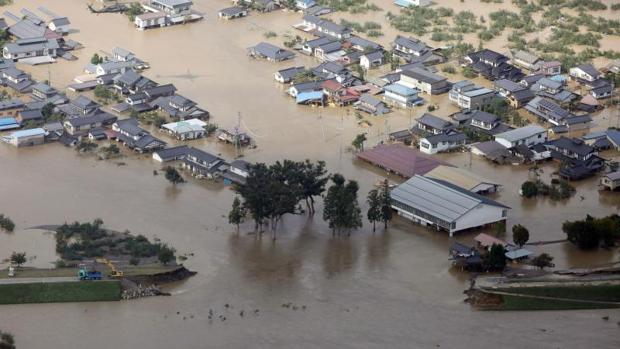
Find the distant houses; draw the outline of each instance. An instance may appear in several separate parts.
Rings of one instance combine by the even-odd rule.
[[[153,28],[185,23],[196,21],[202,19],[202,15],[192,11],[191,6],[193,5],[193,1],[189,0],[149,0],[145,3],[142,6],[146,12],[135,17],[134,24],[137,29],[142,30]]]
[[[352,33],[351,29],[345,26],[337,24],[333,22],[313,15],[308,14],[303,16],[303,25],[310,31],[314,31],[321,34],[330,36],[336,39],[341,40],[351,37]]]

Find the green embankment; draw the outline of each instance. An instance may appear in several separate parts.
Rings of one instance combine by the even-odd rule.
[[[61,282],[41,283],[21,283],[0,285],[0,304],[44,303],[57,302],[80,302],[103,301],[116,301],[120,300],[121,290],[120,282],[116,280],[104,281]]]
[[[594,301],[611,302],[620,302],[620,285],[611,285],[600,285],[560,286],[524,287],[514,287],[503,289],[498,289],[498,291],[548,297],[573,299]]]
[[[502,302],[498,307],[499,310],[555,310],[616,308],[620,307],[618,304],[602,302],[620,302],[620,285],[599,285],[593,286],[582,285],[578,286],[552,286],[530,287],[515,287],[494,289],[493,291],[506,292],[518,295],[511,295],[501,294]],[[541,297],[559,298],[557,299],[524,297],[519,295]]]

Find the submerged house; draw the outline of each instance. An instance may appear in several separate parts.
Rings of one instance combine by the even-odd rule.
[[[548,137],[546,129],[538,125],[528,125],[523,127],[508,131],[495,135],[495,142],[496,142],[507,148],[512,148],[520,145],[524,145],[528,147],[538,144],[544,143],[547,141]]]
[[[339,40],[347,39],[347,38],[351,37],[352,31],[351,29],[345,26],[337,24],[333,22],[313,15],[308,14],[303,16],[303,24],[308,28],[315,31],[317,33],[330,36]]]
[[[195,139],[203,137],[206,133],[204,128],[207,124],[203,121],[198,119],[190,119],[188,120],[175,122],[171,123],[164,124],[159,128],[163,131],[168,133],[176,138],[180,140],[188,140]]]
[[[419,140],[419,150],[424,153],[429,154],[434,154],[451,150],[456,149],[462,147],[466,144],[467,138],[465,134],[461,132],[454,130],[449,130],[444,133],[438,134],[433,135],[424,137]]]
[[[415,88],[430,95],[435,95],[445,93],[450,90],[451,86],[445,77],[436,74],[422,68],[414,68],[402,71],[401,74],[400,84],[411,88]]]
[[[257,45],[251,48],[250,49],[249,54],[253,57],[263,58],[269,61],[276,62],[291,59],[296,55],[289,50],[283,49],[269,43],[262,42]]]
[[[7,86],[20,93],[26,93],[31,91],[32,87],[35,83],[31,78],[29,74],[25,73],[25,72],[14,67],[10,67],[2,71],[2,80],[3,84]]]
[[[467,80],[463,80],[454,84],[448,95],[451,102],[460,108],[465,109],[476,109],[481,110],[489,105],[496,95],[496,91],[486,88],[477,86],[473,83]]]
[[[590,64],[582,64],[575,67],[569,68],[569,75],[575,79],[579,82],[593,82],[598,79],[602,77],[602,73],[600,72]]]
[[[225,19],[232,19],[244,17],[248,15],[248,13],[247,9],[242,7],[237,6],[225,8],[218,12],[218,17]]]
[[[60,47],[56,39],[49,39],[45,37],[38,37],[36,38],[19,39],[14,42],[6,43],[3,49],[3,57],[6,59],[10,59],[16,61],[27,58],[42,57],[46,57],[53,58],[57,56],[57,52]]]
[[[163,96],[159,97],[152,102],[152,106],[156,107],[165,112],[173,119],[182,121],[192,119],[208,119],[210,115],[209,112],[197,106],[197,103],[189,99],[177,94],[170,96]]]
[[[282,83],[288,83],[292,81],[294,77],[301,73],[305,72],[305,67],[301,66],[297,66],[299,67],[292,67],[280,70],[274,73],[274,79],[279,82]]]
[[[593,175],[603,169],[605,165],[604,159],[600,158],[596,149],[586,144],[583,140],[564,137],[550,141],[544,145],[551,151],[551,157],[556,160],[562,163],[559,171],[559,175],[569,180],[575,180],[585,178]]]
[[[385,103],[369,94],[362,94],[359,99],[354,105],[356,109],[366,112],[373,115],[382,115],[389,112],[390,110],[385,104]]]
[[[389,104],[398,106],[402,108],[413,107],[411,106],[423,104],[424,100],[418,96],[418,90],[414,88],[410,88],[400,84],[397,83],[384,86],[384,92],[383,99]]]
[[[440,165],[435,168],[424,175],[424,177],[442,180],[451,183],[460,187],[478,194],[485,194],[494,193],[498,191],[501,185],[494,181],[481,177],[474,173],[458,167]]]
[[[87,116],[72,118],[65,121],[63,125],[66,131],[71,135],[79,135],[86,134],[88,131],[113,124],[117,120],[116,116],[103,112]]]
[[[509,207],[443,180],[435,179],[416,175],[393,189],[390,194],[393,209],[397,211],[399,215],[411,220],[416,223],[448,232],[450,236],[457,232],[496,223],[506,221]]]
[[[113,124],[112,128],[115,133],[114,137],[117,141],[121,142],[126,146],[141,153],[147,152],[164,148],[166,143],[154,137],[148,132],[138,126],[138,120],[134,118],[119,120]]]
[[[190,172],[194,176],[200,178],[215,178],[223,172],[227,166],[226,162],[222,159],[216,156],[196,148],[190,148],[184,158],[182,166]]]
[[[441,134],[454,129],[454,125],[448,121],[433,115],[429,113],[424,113],[421,117],[417,119],[416,128],[423,133],[435,134]]]
[[[469,54],[464,57],[465,64],[469,65],[473,69],[481,75],[489,80],[507,79],[515,81],[519,80],[524,75],[521,70],[508,63],[509,58],[497,52],[487,49],[482,49],[484,50],[474,52]]]

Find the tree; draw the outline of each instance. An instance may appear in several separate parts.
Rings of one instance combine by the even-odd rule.
[[[142,6],[137,2],[132,2],[129,7],[124,13],[127,15],[130,22],[134,22],[136,16],[137,16],[144,13],[144,10]]]
[[[167,265],[167,264],[175,259],[175,251],[174,249],[169,247],[165,244],[159,246],[159,250],[157,254],[158,259],[163,265]]]
[[[237,232],[239,232],[239,226],[244,220],[245,214],[245,210],[242,206],[240,201],[238,197],[235,197],[233,201],[232,207],[230,212],[229,213],[228,218],[229,224],[234,224],[237,228]]]
[[[272,238],[276,240],[276,232],[277,226],[285,214],[294,214],[301,213],[297,206],[304,194],[299,181],[300,177],[298,163],[286,159],[283,163],[279,162],[271,166],[260,163],[254,164],[248,167],[249,174],[245,184],[235,185],[235,190],[243,199],[243,206],[250,214],[255,222],[256,229],[262,228],[265,220],[269,221],[272,234]]]
[[[486,265],[489,270],[493,270],[502,271],[505,267],[506,263],[506,259],[505,255],[506,251],[503,245],[497,244],[493,244],[490,249],[486,257]]]
[[[84,141],[79,142],[76,147],[76,151],[83,153],[93,152],[97,147],[98,149],[98,144],[86,140],[82,140]]]
[[[569,241],[582,249],[593,249],[598,247],[600,243],[600,240],[596,230],[594,228],[594,218],[588,215],[585,220],[577,221],[568,221],[563,223],[562,229],[566,234]]]
[[[532,264],[537,267],[541,269],[543,269],[546,267],[553,267],[554,265],[552,262],[554,258],[548,254],[547,253],[543,253],[538,256],[532,259]]]
[[[8,217],[2,214],[0,214],[0,228],[5,230],[9,232],[13,232],[14,231],[15,225],[13,221]]]
[[[388,223],[393,218],[393,213],[391,205],[391,201],[389,183],[388,179],[384,179],[380,199],[381,220],[384,224],[384,228],[387,229]]]
[[[522,195],[527,198],[531,198],[537,196],[538,194],[538,187],[536,183],[531,181],[527,181],[522,184],[521,191]]]
[[[26,258],[26,253],[24,252],[19,253],[17,252],[13,252],[10,258],[11,262],[19,267],[25,263],[26,263],[27,259]]]
[[[55,106],[53,103],[49,102],[46,104],[45,104],[41,110],[41,113],[44,119],[47,120],[51,118],[54,112]]]
[[[91,58],[90,62],[94,65],[97,65],[103,62],[103,57],[100,57],[96,52]]]
[[[283,163],[283,175],[282,179],[300,187],[302,191],[301,196],[305,201],[310,215],[315,214],[314,199],[315,196],[320,196],[325,190],[325,186],[329,180],[329,176],[325,167],[325,161],[319,161],[315,164],[309,160],[305,160],[304,162],[293,162],[289,160],[285,160]],[[276,169],[278,169],[279,163],[276,163]]]
[[[513,242],[520,247],[524,247],[522,246],[526,244],[529,239],[529,233],[528,229],[523,226],[519,224],[517,224],[512,227],[513,238]]]
[[[354,138],[354,139],[351,144],[356,150],[357,151],[363,150],[364,148],[364,143],[367,139],[365,134],[363,133],[359,134]]]
[[[15,349],[15,343],[13,335],[7,332],[4,332],[0,331],[0,349]]]
[[[373,233],[376,229],[376,222],[381,220],[382,216],[381,211],[381,202],[379,194],[376,189],[370,191],[368,195],[367,200],[369,207],[367,213],[367,218],[373,225]]]
[[[106,104],[112,97],[112,92],[107,88],[103,85],[97,85],[94,90],[94,96],[99,99],[104,101]]]
[[[356,181],[349,180],[345,185],[345,178],[339,174],[334,174],[331,179],[333,184],[328,190],[324,203],[323,219],[327,221],[334,234],[340,234],[344,232],[350,233],[350,230],[358,228],[362,226],[361,213],[357,200],[357,194],[359,187]]]
[[[174,185],[178,184],[179,183],[184,183],[185,181],[178,171],[178,170],[171,166],[167,166],[165,169],[165,178]]]

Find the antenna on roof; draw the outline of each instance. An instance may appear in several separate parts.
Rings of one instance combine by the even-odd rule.
[[[234,126],[233,131],[233,140],[235,148],[235,157],[239,157],[240,155],[240,138],[241,116],[241,112],[238,111],[238,117],[237,124]]]

